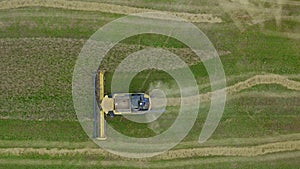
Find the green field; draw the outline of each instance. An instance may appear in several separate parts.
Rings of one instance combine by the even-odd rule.
[[[197,121],[185,139],[171,151],[185,150],[189,151],[193,148],[236,147],[244,148],[274,143],[283,143],[290,141],[299,141],[290,149],[282,150],[274,148],[274,152],[251,156],[221,155],[182,157],[165,159],[161,156],[141,160],[129,159],[106,153],[82,153],[74,151],[84,149],[97,149],[96,145],[86,135],[77,119],[72,100],[72,79],[74,66],[81,49],[90,36],[102,26],[125,15],[98,11],[49,7],[40,5],[6,9],[0,9],[0,72],[0,168],[145,168],[276,168],[299,168],[300,114],[300,91],[278,84],[259,84],[228,95],[224,113],[220,123],[211,138],[204,144],[197,143],[202,126],[207,116],[210,104],[206,102],[201,104]],[[282,6],[282,17],[280,25],[274,16],[258,24],[246,24],[247,21],[240,17],[244,29],[240,29],[239,22],[216,1],[197,0],[187,1],[182,0],[170,1],[142,0],[110,1],[80,0],[84,3],[99,2],[166,11],[211,14],[222,19],[223,23],[193,23],[206,34],[218,52],[224,68],[228,88],[257,75],[263,75],[267,77],[272,74],[280,75],[296,83],[300,83],[300,25],[298,7],[299,1],[292,1]],[[204,66],[189,48],[175,39],[160,35],[148,34],[131,37],[121,42],[108,53],[103,62],[103,68],[107,70],[106,75],[105,93],[110,94],[111,80],[115,69],[122,59],[134,52],[151,47],[166,49],[176,54],[188,64],[194,75],[201,95],[211,91],[208,75]],[[124,135],[138,137],[149,137],[154,136],[168,129],[175,120],[180,106],[168,106],[164,115],[156,121],[149,124],[141,124],[130,121],[123,117],[108,118],[107,122]],[[130,92],[146,92],[159,83],[165,87],[175,89],[168,93],[168,97],[179,97],[179,91],[174,79],[164,71],[146,70],[136,76],[130,86]],[[63,154],[62,150],[71,152]]]

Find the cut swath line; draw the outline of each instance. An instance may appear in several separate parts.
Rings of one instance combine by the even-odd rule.
[[[265,84],[269,85],[270,84],[277,84],[287,88],[291,90],[300,91],[300,82],[288,79],[289,78],[279,75],[272,74],[269,74],[265,75],[257,75],[244,81],[240,82],[228,87],[225,89],[227,93],[228,94],[234,94],[257,85]],[[200,99],[202,102],[206,102],[210,101],[212,95],[212,91],[204,94],[200,94]],[[172,103],[173,104],[168,106],[175,106],[180,105],[177,98],[168,98],[168,103]],[[190,96],[189,99],[191,100],[191,104],[194,99],[194,97],[199,97],[197,96]],[[215,91],[213,92],[217,92],[219,91]],[[224,89],[220,89],[223,90],[225,90]]]
[[[201,159],[202,160],[196,159],[175,160],[169,161],[150,161],[144,160],[146,161],[120,160],[87,160],[89,161],[83,160],[75,160],[45,159],[0,159],[0,164],[9,165],[13,165],[32,166],[30,165],[39,166],[52,166],[56,165],[71,166],[86,166],[84,167],[91,166],[99,166],[129,167],[135,167],[140,168],[146,166],[149,168],[159,168],[176,167],[176,168],[180,167],[184,167],[193,165],[197,166],[205,164],[213,164],[231,162],[265,162],[279,160],[298,158],[300,157],[300,152],[285,152],[287,153],[272,154],[256,157],[221,157]]]
[[[160,155],[152,158],[157,159],[162,159],[166,160],[180,158],[200,157],[213,156],[231,156],[250,157],[274,153],[292,151],[300,151],[300,140],[296,140],[294,141],[290,141],[271,143],[253,146],[241,147],[210,147],[172,150]],[[51,149],[41,148],[0,148],[0,155],[9,155],[20,156],[28,154],[33,154],[54,156],[65,155],[75,155],[79,154],[90,155],[95,155],[110,156],[113,158],[121,158],[118,156],[112,155],[105,151],[101,149],[88,148],[76,149],[59,149],[55,148]]]
[[[93,11],[97,11],[111,13],[120,14],[124,14],[126,15],[135,13],[156,12],[165,12],[175,16],[180,17],[188,21],[193,22],[199,23],[203,22],[208,23],[221,23],[222,19],[211,14],[197,14],[181,12],[176,12],[160,11],[149,9],[132,7],[128,6],[124,6],[112,4],[93,2],[72,1],[62,0],[54,0],[50,1],[38,0],[11,0],[9,1],[4,1],[0,2],[0,9],[9,9],[25,7],[47,7],[67,9],[74,10]]]
[[[151,72],[150,70],[147,74],[147,75],[144,81],[141,86],[141,89],[139,90],[143,90],[145,86],[145,85],[149,78],[151,74]]]

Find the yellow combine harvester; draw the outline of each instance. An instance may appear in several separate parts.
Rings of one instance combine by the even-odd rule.
[[[150,111],[151,109],[151,100],[149,95],[144,93],[117,93],[110,95],[112,96],[106,95],[104,93],[104,72],[100,71],[99,70],[98,78],[98,82],[94,83],[99,85],[98,88],[95,86],[95,90],[99,89],[98,90],[98,99],[95,99],[95,106],[97,106],[96,100],[98,100],[100,104],[100,113],[94,112],[94,137],[98,139],[102,140],[106,139],[105,129],[106,123],[105,118],[107,115],[112,117],[115,115],[130,115],[130,114],[134,115],[143,114]],[[95,75],[95,79],[97,79],[96,77]]]

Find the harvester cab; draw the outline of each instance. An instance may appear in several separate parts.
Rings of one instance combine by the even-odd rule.
[[[151,99],[149,95],[144,93],[117,93],[110,95],[104,95],[104,72],[99,71],[98,76],[95,76],[95,96],[99,98],[95,98],[95,102],[94,106],[99,106],[101,112],[94,112],[94,137],[101,140],[105,140],[106,138],[105,130],[106,126],[106,116],[112,117],[116,115],[135,115],[147,113],[151,110]],[[98,110],[95,107],[94,110]]]

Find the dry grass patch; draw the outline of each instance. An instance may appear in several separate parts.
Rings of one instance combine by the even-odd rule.
[[[138,13],[153,12],[161,12],[155,10],[142,8],[138,8],[111,4],[92,2],[73,1],[59,0],[48,1],[38,0],[11,0],[9,1],[4,1],[0,2],[0,9],[8,9],[24,7],[33,7],[31,6],[47,7],[60,8],[73,10],[94,11],[98,11],[110,13],[123,14],[127,15],[128,14]],[[200,22],[213,23],[218,23],[222,22],[221,18],[216,17],[211,14],[196,14],[180,12],[167,12],[169,13],[187,20],[191,22],[197,22],[202,23]]]
[[[167,152],[150,159],[158,159],[167,160],[181,158],[201,157],[212,156],[243,156],[248,157],[262,155],[272,153],[291,151],[296,151],[300,150],[300,140],[294,141],[287,141],[283,142],[271,143],[261,145],[245,147],[215,147],[197,148],[185,149],[171,150]],[[75,155],[81,154],[82,155],[99,155],[109,157],[115,159],[128,159],[119,156],[113,155],[99,148],[98,149],[94,148],[69,149],[61,149],[53,148],[49,149],[45,148],[0,148],[0,155],[10,155],[19,156],[29,154],[47,155],[52,156]]]

